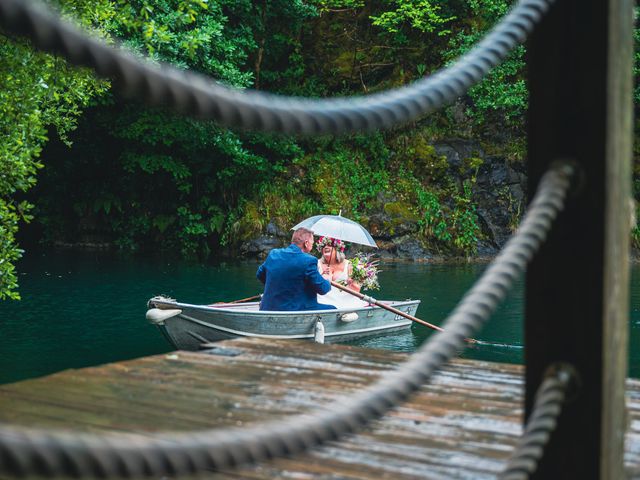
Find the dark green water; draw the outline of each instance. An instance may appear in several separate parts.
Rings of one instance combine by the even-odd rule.
[[[205,265],[193,265],[153,259],[123,259],[102,254],[50,253],[28,255],[19,265],[22,302],[0,302],[0,384],[48,374],[65,369],[82,367],[169,351],[170,347],[158,331],[145,321],[146,302],[152,295],[165,294],[188,303],[204,303],[248,297],[260,293],[260,284],[255,278],[256,263],[212,263]],[[381,299],[418,298],[422,300],[417,316],[439,325],[484,269],[484,265],[420,265],[386,264],[380,277],[382,290],[374,295]],[[520,363],[523,356],[522,339],[523,285],[520,281],[497,313],[476,337],[486,343],[466,350],[464,357],[515,363]],[[630,375],[640,376],[640,320],[640,268],[634,267],[632,273]],[[432,333],[425,327],[416,325],[401,335],[378,337],[356,343],[363,346],[411,352]]]

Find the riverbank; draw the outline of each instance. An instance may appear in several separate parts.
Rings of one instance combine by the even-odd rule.
[[[493,254],[465,256],[455,255],[445,255],[433,253],[418,255],[407,254],[407,250],[385,249],[385,243],[381,243],[383,248],[371,249],[354,245],[347,253],[349,257],[358,252],[372,253],[385,263],[410,264],[434,264],[438,265],[479,264],[488,264],[496,257],[499,252],[497,248]],[[250,260],[262,261],[272,249],[286,247],[290,241],[284,236],[279,238],[271,237],[260,237],[244,244],[240,256],[233,251],[224,250],[219,258],[225,261]],[[53,250],[59,252],[106,253],[129,257],[133,254],[118,252],[112,243],[80,243],[56,242],[53,246]],[[640,250],[630,247],[630,261],[634,264],[640,264]]]

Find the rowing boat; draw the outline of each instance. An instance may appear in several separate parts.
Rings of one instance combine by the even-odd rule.
[[[271,339],[299,339],[314,340],[320,343],[336,343],[370,336],[386,334],[410,327],[412,321],[400,315],[377,306],[372,305],[356,308],[347,308],[332,310],[294,311],[259,311],[259,302],[252,302],[236,304],[226,303],[207,305],[197,305],[181,303],[167,297],[153,297],[148,302],[147,320],[156,325],[167,339],[175,348],[185,350],[199,350],[203,345],[213,342],[241,337],[255,337]],[[405,301],[383,301],[384,304],[410,315],[414,315],[421,300],[407,300]]]

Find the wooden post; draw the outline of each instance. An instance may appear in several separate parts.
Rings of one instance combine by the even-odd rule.
[[[528,142],[529,195],[533,193],[543,172],[555,160],[572,159],[582,171],[581,185],[556,223],[548,240],[531,264],[526,277],[525,359],[526,363],[526,416],[530,413],[534,394],[546,369],[551,363],[561,361],[571,363],[579,373],[580,388],[575,399],[566,405],[534,478],[547,479],[624,479],[623,464],[625,422],[624,385],[627,369],[628,315],[628,251],[631,219],[631,111],[633,4],[632,0],[559,0],[531,38],[528,47],[530,98]]]

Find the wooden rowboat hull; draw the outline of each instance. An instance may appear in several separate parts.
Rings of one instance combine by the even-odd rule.
[[[188,350],[199,350],[203,344],[241,337],[253,337],[277,339],[300,339],[313,340],[317,338],[320,322],[323,332],[323,340],[327,343],[341,342],[370,336],[386,334],[409,328],[412,322],[401,316],[376,306],[333,310],[283,312],[271,311],[260,311],[257,302],[237,304],[201,305],[185,304],[161,297],[153,297],[148,303],[147,319],[157,326],[170,343],[177,349]],[[419,300],[384,302],[403,312],[414,316],[420,302]]]

